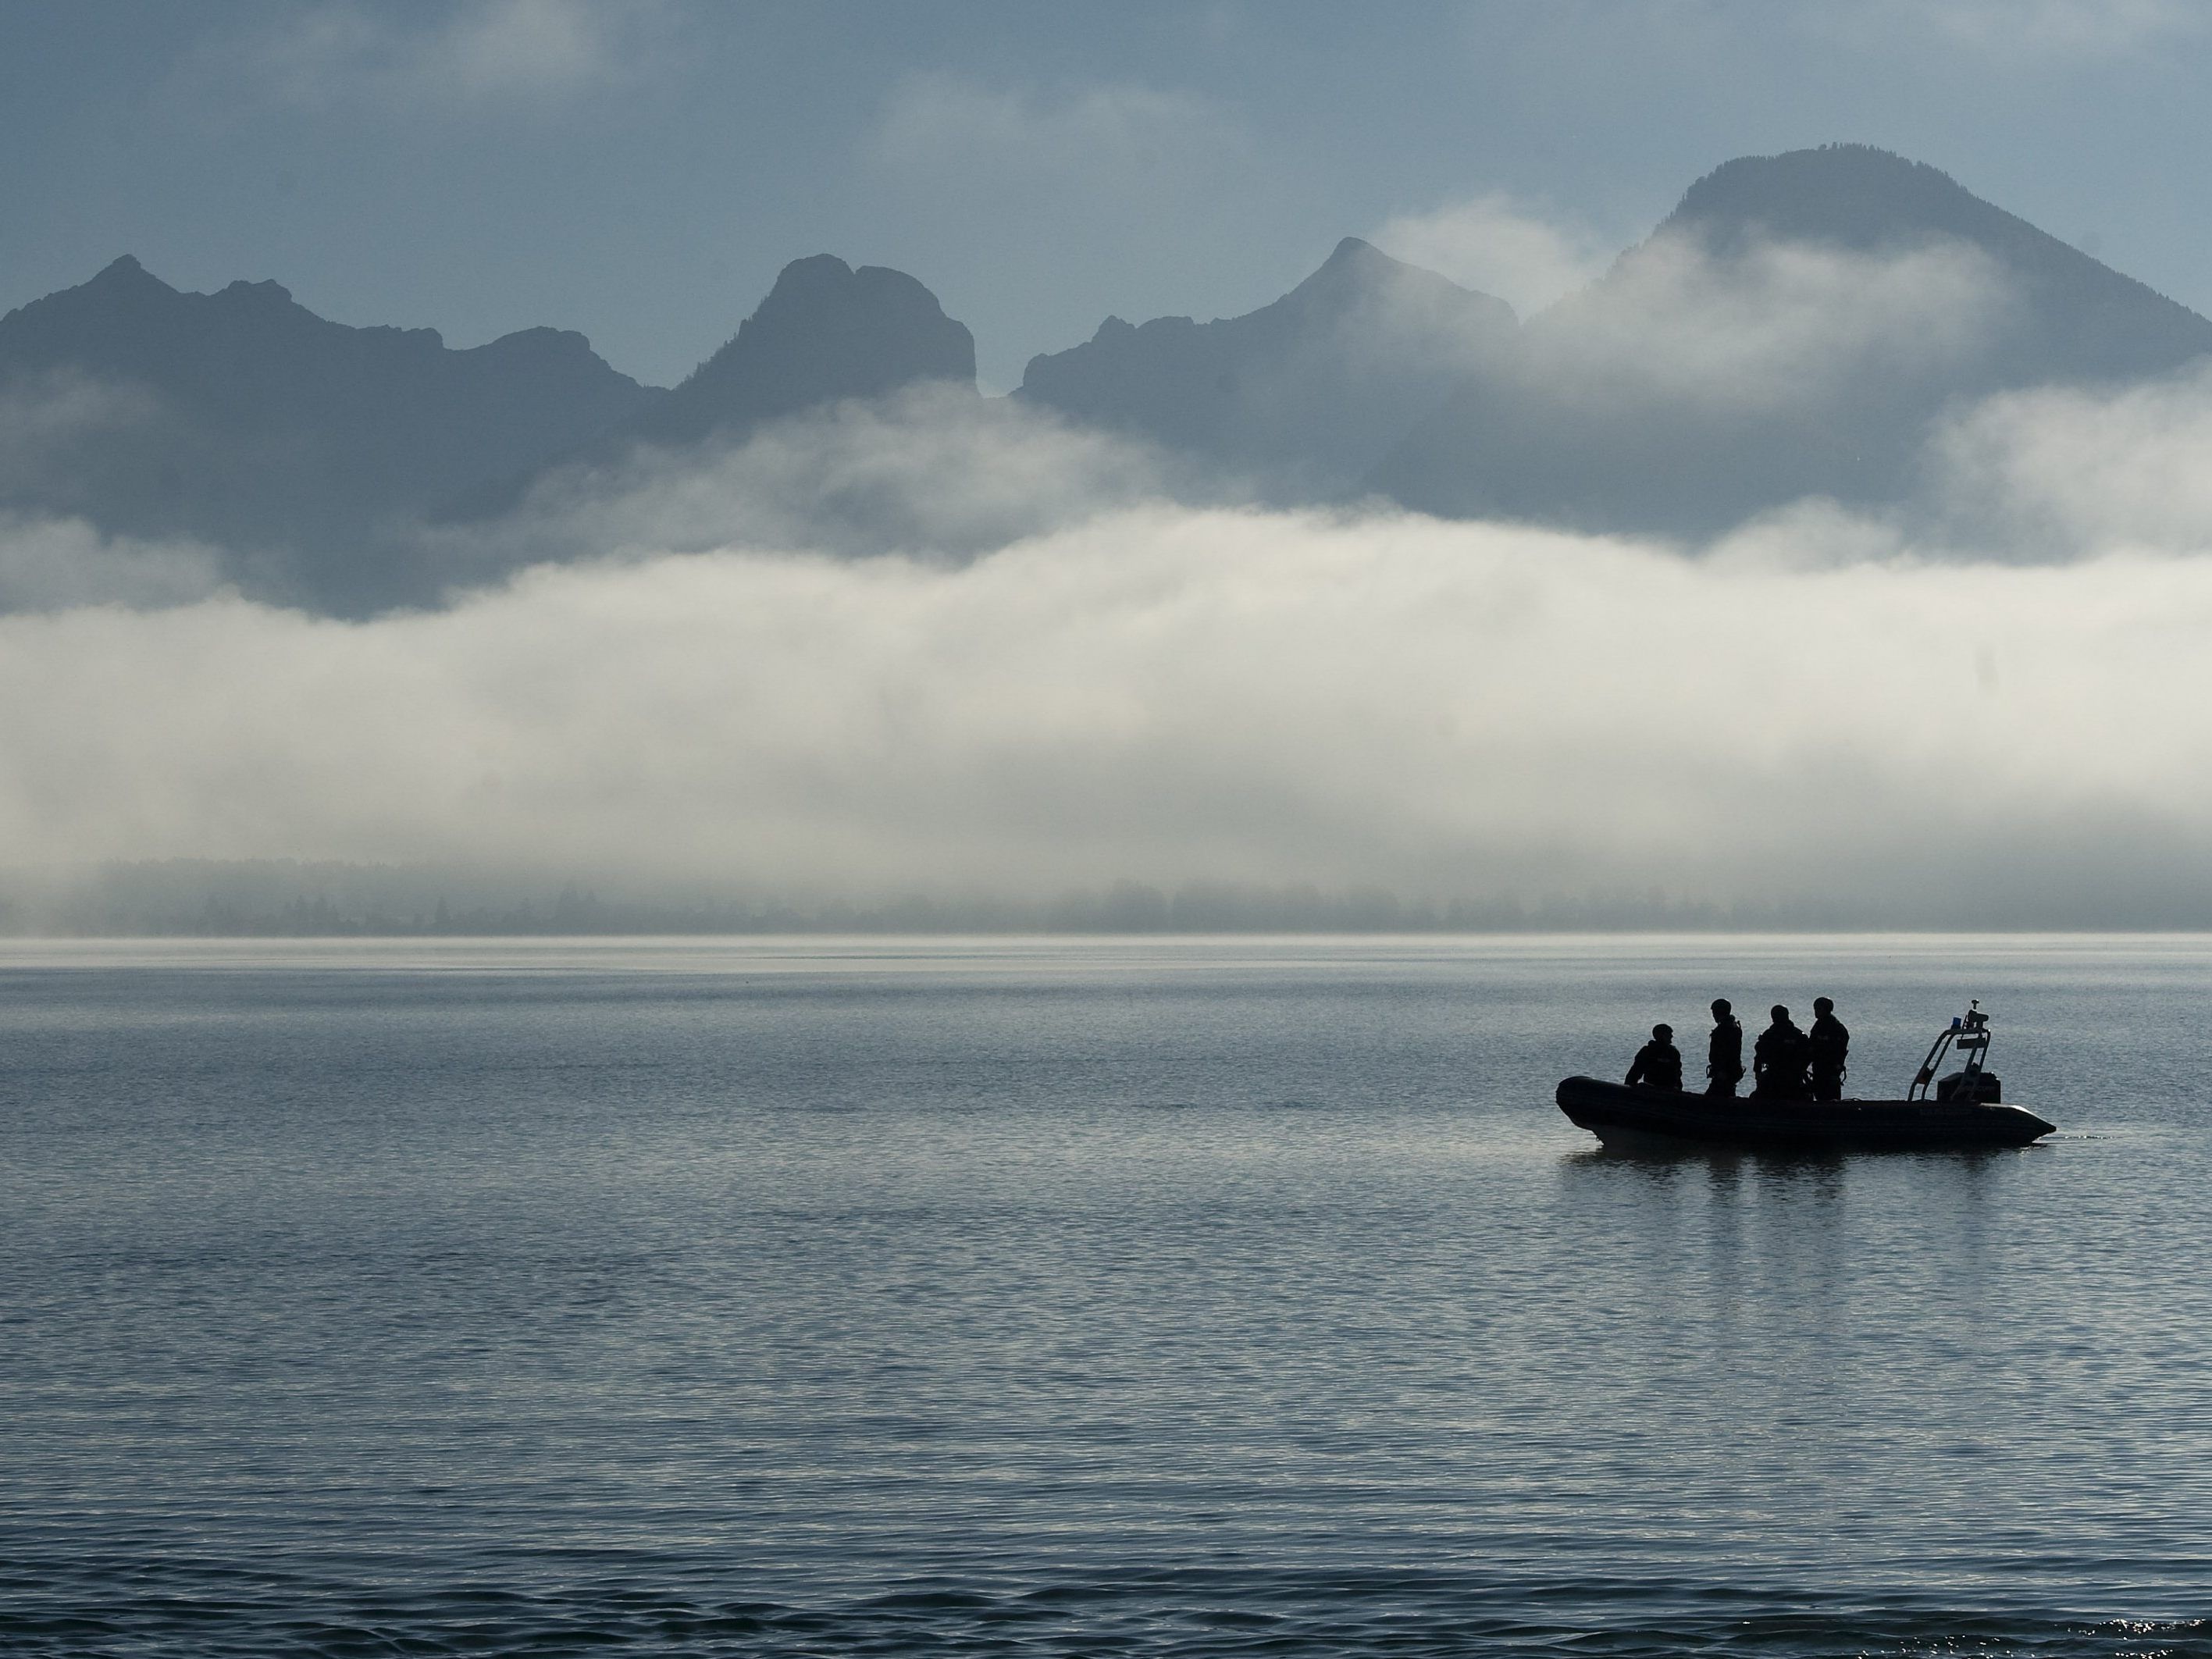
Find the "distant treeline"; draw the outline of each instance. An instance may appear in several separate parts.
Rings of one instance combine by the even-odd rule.
[[[1651,891],[1426,898],[1380,889],[1195,882],[1169,887],[1123,879],[1037,899],[976,894],[807,899],[696,894],[641,896],[605,893],[588,883],[471,872],[331,863],[173,861],[114,865],[74,875],[21,876],[0,882],[0,931],[24,937],[332,937],[842,933],[1134,933],[1665,931],[1764,932],[1902,928],[2108,927],[2178,928],[2212,926],[2212,905],[2128,916],[2060,913],[2034,916],[1892,914],[1809,895],[1779,902],[1724,903]]]

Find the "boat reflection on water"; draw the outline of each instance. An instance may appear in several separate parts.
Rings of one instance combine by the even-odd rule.
[[[2001,1081],[1985,1068],[1990,1038],[1987,1018],[1976,1003],[1939,1033],[1904,1098],[1823,1102],[1708,1095],[1621,1085],[1580,1076],[1566,1079],[1557,1087],[1556,1102],[1570,1121],[1596,1135],[1607,1151],[1670,1151],[1716,1146],[1809,1152],[2024,1147],[2055,1130],[2056,1126],[2021,1107],[2002,1103]],[[1940,1076],[1945,1060],[1956,1056],[1960,1069]]]

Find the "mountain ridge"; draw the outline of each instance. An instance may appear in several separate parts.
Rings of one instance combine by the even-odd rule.
[[[915,277],[887,267],[852,265],[824,252],[791,261],[781,270],[769,293],[727,340],[672,389],[567,451],[441,502],[437,517],[447,523],[477,521],[507,513],[548,477],[612,469],[641,447],[679,451],[737,442],[769,422],[838,402],[880,398],[920,383],[937,383],[976,396],[975,339],[965,325],[946,315],[934,295]]]
[[[1648,238],[1623,252],[1596,282],[1531,319],[1505,372],[1471,380],[1380,462],[1368,483],[1403,506],[1446,517],[1498,516],[1587,530],[1703,538],[1789,501],[1816,495],[1856,505],[1895,501],[1911,491],[1928,434],[1960,402],[2031,386],[2125,382],[2161,375],[2212,352],[2212,322],[1976,196],[1936,168],[1870,146],[1846,144],[1729,161],[1697,180]],[[1883,297],[1893,310],[1858,351],[1803,374],[1801,386],[1741,401],[1661,397],[1652,369],[1668,350],[1666,300],[1688,271],[1750,310],[1797,280],[1801,322]],[[1813,257],[1779,270],[1771,257],[1780,249]]]
[[[1878,507],[1907,499],[1936,424],[1974,399],[2027,386],[2135,383],[2212,355],[2212,322],[1978,196],[1936,167],[1863,144],[1729,160],[1692,183],[1665,217],[1590,285],[1522,322],[1506,304],[1347,236],[1277,300],[1233,318],[1105,319],[1087,341],[1032,356],[1010,402],[1161,450],[1217,498],[1321,506],[1376,497],[1443,517],[1491,516],[1599,531],[1700,538],[1808,496]],[[176,290],[125,253],[86,280],[0,316],[0,510],[84,519],[112,535],[205,543],[252,595],[345,614],[432,598],[453,579],[426,549],[426,523],[499,515],[557,471],[584,489],[611,462],[702,466],[768,424],[837,402],[880,399],[921,382],[949,386],[975,405],[974,336],[912,275],[819,253],[792,261],[729,338],[672,390],[647,387],[610,367],[574,331],[531,327],[456,350],[434,329],[346,325],[316,316],[278,282],[238,280],[209,295]]]
[[[1278,299],[1249,313],[1200,324],[1186,316],[1158,317],[1138,325],[1109,315],[1087,343],[1031,358],[1015,398],[1077,420],[1242,469],[1270,497],[1293,501],[1334,499],[1358,481],[1398,435],[1449,392],[1466,362],[1497,348],[1516,325],[1510,306],[1393,258],[1359,238],[1344,237],[1316,270]]]
[[[241,550],[240,579],[256,592],[377,602],[386,585],[376,568],[387,530],[476,480],[514,471],[606,426],[654,394],[605,364],[574,331],[532,328],[465,349],[447,349],[437,330],[340,325],[306,309],[280,283],[237,281],[210,295],[174,289],[126,253],[83,283],[0,316],[0,392],[33,407],[60,385],[108,390],[121,414],[75,439],[57,432],[37,454],[0,470],[7,507],[85,516],[113,533],[198,539]]]
[[[835,400],[878,397],[922,380],[975,386],[976,355],[971,331],[945,313],[936,296],[915,277],[885,266],[851,266],[834,254],[822,253],[791,261],[781,270],[769,294],[732,337],[653,408],[624,424],[627,434],[647,440],[694,443],[719,431],[734,433]]]

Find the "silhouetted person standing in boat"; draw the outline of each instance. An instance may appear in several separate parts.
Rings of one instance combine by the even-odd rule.
[[[1841,1100],[1850,1036],[1848,1030],[1834,1015],[1832,1000],[1822,996],[1814,1001],[1814,1018],[1807,1036],[1811,1072],[1812,1097],[1817,1101]]]
[[[1791,1020],[1787,1006],[1777,1005],[1771,1011],[1772,1024],[1759,1036],[1754,1048],[1754,1097],[1770,1100],[1803,1100],[1808,1097],[1807,1073],[1811,1054],[1807,1036]]]
[[[1654,1026],[1651,1039],[1638,1050],[1625,1080],[1631,1087],[1641,1084],[1652,1088],[1680,1092],[1682,1086],[1682,1062],[1680,1054],[1673,1042],[1671,1026],[1662,1024]]]
[[[1741,1025],[1733,1014],[1730,1003],[1723,998],[1711,1004],[1715,1024],[1709,1041],[1708,1095],[1734,1097],[1744,1073],[1742,1062],[1743,1034]]]

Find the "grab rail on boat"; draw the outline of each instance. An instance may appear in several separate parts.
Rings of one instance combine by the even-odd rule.
[[[1907,1100],[1927,1100],[1942,1060],[1954,1047],[1965,1062],[1954,1097],[1978,1100],[1978,1080],[1984,1070],[1990,1039],[1986,1014],[1979,1011],[1978,1000],[1972,1000],[1966,1016],[1955,1018],[1936,1039],[1908,1091]]]

